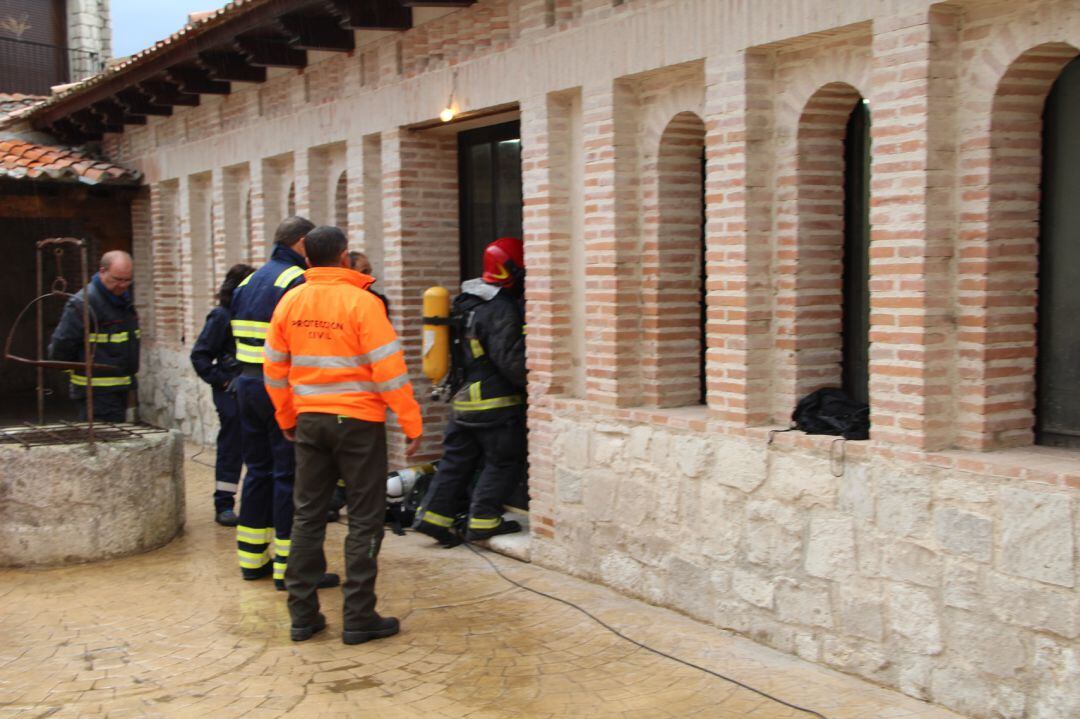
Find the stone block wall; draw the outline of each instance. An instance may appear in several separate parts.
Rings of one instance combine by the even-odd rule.
[[[102,70],[105,61],[112,57],[112,37],[109,0],[68,0],[66,21],[68,34],[67,43],[68,48],[74,51],[70,56],[71,64],[70,68],[72,81],[82,80]]]
[[[959,453],[918,461],[827,437],[809,437],[755,430],[739,434],[689,429],[690,423],[633,410],[629,418],[572,400],[558,402],[553,427],[555,532],[532,546],[533,560],[675,609],[769,645],[976,716],[1059,718],[1079,713],[1080,597],[1077,593],[1080,510],[1075,490],[1026,480],[1017,467],[980,465]]]

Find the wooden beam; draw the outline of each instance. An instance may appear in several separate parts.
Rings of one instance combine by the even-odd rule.
[[[252,8],[243,7],[227,13],[221,19],[213,19],[185,35],[182,41],[171,43],[149,53],[145,57],[133,61],[130,66],[114,74],[106,73],[83,88],[58,101],[49,104],[33,114],[31,121],[35,127],[45,127],[74,111],[117,95],[120,90],[146,80],[153,79],[172,67],[193,61],[203,49],[230,48],[236,36],[266,28],[280,16],[316,4],[319,0],[266,0]],[[221,80],[233,79],[219,76]]]
[[[412,12],[410,8],[404,7],[395,0],[327,0],[327,6],[342,19],[340,25],[358,29],[391,30],[409,30],[412,26]]]
[[[142,115],[129,114],[123,107],[114,100],[105,100],[89,107],[90,109],[105,120],[105,122],[112,124],[135,125],[146,125],[146,117]]]
[[[278,27],[289,39],[289,45],[295,48],[309,50],[342,51],[348,52],[355,49],[355,37],[351,30],[343,29],[335,19],[329,17],[309,16],[294,14],[279,18]]]
[[[264,37],[243,37],[236,40],[235,47],[243,54],[252,65],[263,67],[278,67],[300,69],[307,66],[307,52],[290,47],[286,41]]]
[[[181,92],[179,86],[170,82],[162,80],[148,80],[139,84],[139,88],[149,94],[153,102],[161,105],[198,106],[200,102],[200,95]]]
[[[181,91],[194,94],[230,94],[232,85],[228,82],[212,79],[208,71],[204,68],[196,66],[177,66],[166,71],[166,78],[178,85]]]
[[[93,112],[92,108],[88,108],[72,114],[70,118],[76,125],[84,131],[90,133],[103,133],[107,132],[118,133],[122,133],[125,127],[121,124],[114,124],[105,120]]]
[[[266,67],[258,67],[249,63],[244,55],[236,52],[217,50],[199,53],[198,60],[199,65],[207,69],[210,75],[222,81],[232,81],[258,83],[265,82],[267,75]]]
[[[133,114],[140,115],[172,116],[172,107],[155,103],[141,90],[129,87],[116,92],[116,101],[123,107]]]

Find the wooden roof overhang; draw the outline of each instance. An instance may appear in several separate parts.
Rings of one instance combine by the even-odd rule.
[[[98,75],[46,100],[25,115],[34,128],[48,132],[69,145],[98,140],[107,132],[122,132],[127,125],[145,125],[147,116],[170,116],[175,106],[197,106],[203,94],[230,94],[233,82],[264,83],[268,67],[305,68],[308,50],[350,52],[355,49],[354,29],[403,31],[412,28],[412,7],[467,7],[476,0],[236,0],[207,18],[185,27],[179,32]]]

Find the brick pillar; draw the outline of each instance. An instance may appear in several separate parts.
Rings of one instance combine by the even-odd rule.
[[[249,243],[247,254],[251,262],[257,265],[263,263],[269,256],[268,247],[274,228],[267,228],[267,172],[265,171],[266,161],[256,161],[251,163],[250,170],[251,203],[250,212],[250,235],[247,239]],[[272,189],[270,193],[271,198],[276,197]]]
[[[772,57],[764,53],[744,52],[737,55],[711,58],[706,61],[706,219],[708,290],[707,402],[716,417],[739,426],[761,424],[770,420],[770,375],[772,288],[770,276],[770,248],[773,198],[769,182],[772,170]]]
[[[153,242],[153,226],[150,189],[143,187],[131,203],[133,272],[134,282],[134,300],[139,313],[143,339],[152,340],[156,338],[155,301],[155,285]]]
[[[179,187],[176,181],[156,183],[151,188],[152,248],[154,288],[154,304],[155,336],[162,345],[172,347],[179,345],[184,318],[183,314],[184,294],[180,274],[180,258],[178,216]]]
[[[639,234],[637,204],[639,180],[637,149],[638,95],[634,83],[618,81],[611,86],[586,88],[583,97],[584,111],[583,130],[585,146],[585,233],[587,264],[590,271],[586,291],[587,320],[590,333],[587,341],[588,373],[587,397],[594,401],[621,406],[635,406],[641,403],[641,379],[637,348],[639,340]]]
[[[224,170],[216,168],[211,172],[210,197],[212,212],[213,264],[214,272],[211,285],[214,292],[219,287],[227,271],[236,261],[230,251],[229,239],[226,230],[226,192],[236,195],[236,188],[227,189]]]
[[[312,194],[320,194],[316,184],[323,179],[319,170],[312,178],[311,169],[312,155],[317,162],[319,154],[310,152],[308,147],[294,151],[293,156],[293,175],[292,180],[295,187],[295,214],[304,217],[311,219],[321,197],[316,198]],[[288,190],[288,182],[284,186],[286,193]],[[314,183],[317,188],[312,188]]]
[[[529,441],[532,447],[551,447],[555,440],[550,397],[568,393],[573,359],[571,347],[573,312],[580,312],[579,321],[584,318],[584,308],[571,306],[571,277],[573,272],[570,243],[576,238],[571,237],[570,114],[575,108],[580,118],[580,92],[572,91],[548,96],[535,96],[522,102],[521,109],[525,257],[529,275],[526,284],[527,355],[529,370]],[[533,532],[544,537],[554,536],[556,498],[555,493],[554,464],[549,451],[530,452],[529,482],[531,526]]]
[[[401,337],[415,392],[424,410],[426,444],[415,461],[439,456],[442,427],[448,415],[448,405],[427,402],[429,383],[422,374],[421,351],[422,294],[429,286],[442,285],[457,294],[459,249],[458,216],[457,150],[456,138],[398,130],[382,135],[382,161],[384,232],[384,288],[390,301],[391,318]],[[395,424],[390,433],[391,466],[402,465],[404,441]]]
[[[869,98],[872,124],[871,291],[870,401],[873,438],[926,450],[942,449],[952,444],[952,391],[953,342],[950,269],[955,211],[952,188],[955,174],[954,133],[956,69],[961,66],[958,44],[958,17],[952,9],[942,5],[927,14],[874,21],[872,90]]]
[[[344,228],[348,235],[350,249],[363,250],[366,240],[364,217],[364,167],[365,155],[363,138],[355,138],[347,140],[345,164],[347,175],[347,226]]]
[[[192,181],[190,177],[180,179],[177,202],[179,235],[177,241],[179,267],[175,281],[189,291],[183,293],[181,308],[182,328],[181,332],[183,339],[190,342],[195,322],[191,282],[193,251],[192,242],[191,209]]]

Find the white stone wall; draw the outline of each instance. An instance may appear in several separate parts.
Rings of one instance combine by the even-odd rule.
[[[78,81],[96,73],[99,69],[95,62],[103,63],[112,57],[111,48],[111,26],[109,0],[68,0],[67,9],[68,47],[72,50],[71,57],[71,81]],[[92,58],[83,53],[93,53],[98,57]]]
[[[191,365],[188,352],[167,348],[157,343],[143,341],[139,376],[139,419],[155,426],[177,428],[191,441],[213,448],[219,426],[210,387],[198,378]]]
[[[1075,591],[1080,520],[1075,494],[1056,487],[920,464],[842,456],[840,443],[830,452],[830,437],[814,451],[796,447],[790,436],[778,435],[770,446],[765,432],[745,437],[706,434],[564,414],[556,422],[556,530],[554,539],[533,542],[533,559],[749,636],[764,643],[974,715],[1050,719],[1080,716],[1080,598]]]

